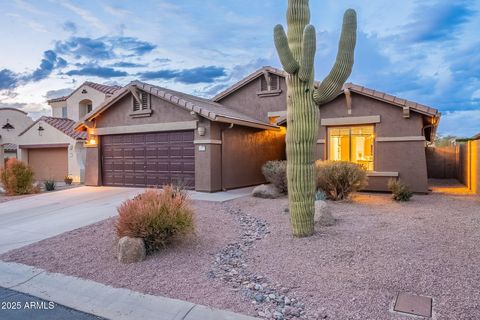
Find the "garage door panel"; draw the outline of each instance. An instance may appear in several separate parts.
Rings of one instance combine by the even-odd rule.
[[[68,149],[63,147],[64,148],[50,148],[28,149],[28,163],[32,169],[35,175],[35,179],[42,181],[46,180],[63,181],[65,176],[68,174]]]
[[[150,186],[160,186],[171,183],[178,183],[194,189],[194,172],[195,164],[193,139],[194,135],[193,131],[178,131],[176,132],[165,132],[141,134],[128,134],[102,137],[102,167],[105,185],[120,185],[141,187]]]

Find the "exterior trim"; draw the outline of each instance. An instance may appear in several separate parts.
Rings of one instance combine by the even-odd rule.
[[[279,95],[283,92],[282,91],[281,89],[276,89],[278,90],[261,91],[257,91],[256,94],[260,97],[278,96]]]
[[[236,124],[244,126],[262,129],[269,130],[280,130],[280,127],[279,127],[275,125],[265,125],[258,123],[251,122],[238,119],[230,118],[229,117],[217,116],[214,121],[215,121],[232,124]]]
[[[321,125],[325,126],[342,125],[358,125],[365,124],[380,123],[380,115],[374,115],[372,116],[347,117],[333,118],[321,119]]]
[[[317,144],[325,144],[326,143],[326,139],[318,139],[317,142]]]
[[[59,143],[55,144],[43,144],[25,145],[19,145],[18,147],[22,149],[33,149],[52,148],[65,148],[69,147],[69,144],[67,143]]]
[[[96,134],[99,135],[122,134],[134,133],[155,132],[167,131],[186,130],[192,130],[197,128],[197,121],[185,121],[183,122],[178,122],[160,123],[150,124],[136,125],[124,126],[110,127],[100,128],[96,128]]]
[[[369,171],[368,173],[367,171],[367,176],[370,177],[398,177],[399,175],[399,173],[397,172],[385,172]]]
[[[404,136],[402,137],[378,137],[374,140],[377,142],[396,142],[415,141],[425,141],[425,137],[423,136]]]
[[[212,144],[221,145],[222,143],[222,141],[220,140],[209,139],[205,139],[203,140],[194,140],[194,144]]]
[[[280,117],[285,116],[286,118],[287,114],[287,111],[275,111],[273,112],[268,112],[267,115],[269,117]]]

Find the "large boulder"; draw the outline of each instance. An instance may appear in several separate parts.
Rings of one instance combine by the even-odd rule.
[[[314,220],[317,225],[322,226],[331,226],[335,224],[335,218],[332,216],[331,211],[326,201],[318,200],[319,201],[315,201],[315,211]]]
[[[119,239],[117,247],[117,258],[120,262],[124,263],[128,263],[139,262],[144,260],[146,256],[146,250],[144,242],[142,238],[134,238],[126,236]]]
[[[264,185],[266,184],[263,184],[258,186],[253,189],[252,194],[255,197],[270,199],[275,199],[281,197],[282,195],[279,191],[274,185],[270,184]]]

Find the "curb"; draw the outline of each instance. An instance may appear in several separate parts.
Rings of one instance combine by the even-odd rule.
[[[39,268],[28,266],[23,264],[0,261],[0,286],[28,294],[78,310],[108,319],[123,320],[153,319],[164,320],[252,320],[256,318],[223,310],[215,309],[180,300],[144,294],[123,288],[115,288],[96,282],[56,273],[51,273]]]

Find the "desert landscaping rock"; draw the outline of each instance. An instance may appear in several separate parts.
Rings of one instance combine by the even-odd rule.
[[[125,236],[119,239],[117,247],[117,258],[120,262],[125,263],[132,263],[144,261],[146,256],[146,250],[144,241],[140,238],[133,238]]]
[[[327,202],[326,201],[318,200],[319,201],[315,201],[315,212],[314,219],[315,223],[319,226],[333,226],[335,223],[335,219],[332,214]]]
[[[280,198],[282,195],[278,190],[276,187],[271,184],[263,184],[258,186],[253,189],[252,194],[255,197],[269,199],[273,199]]]

